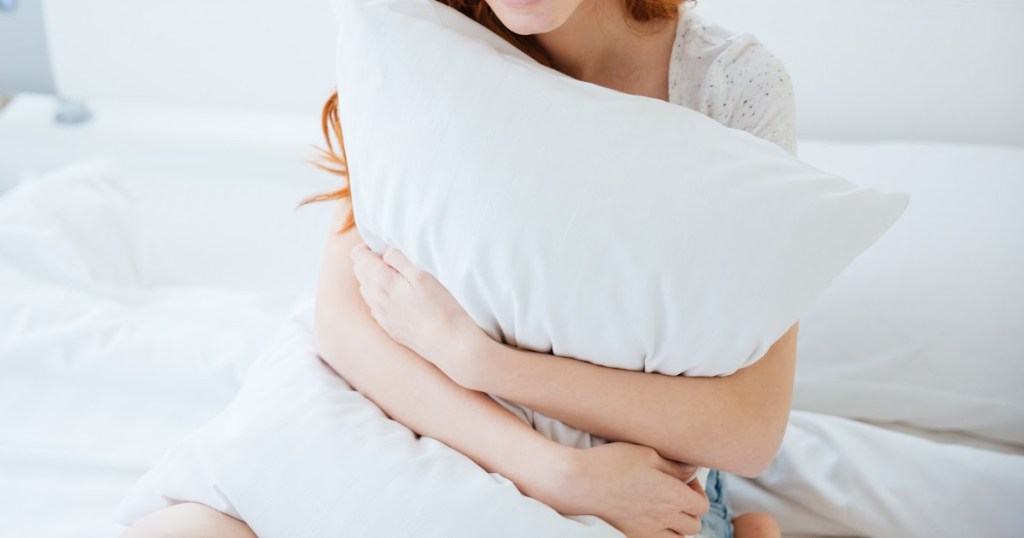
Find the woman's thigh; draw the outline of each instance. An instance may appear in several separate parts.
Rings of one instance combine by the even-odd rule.
[[[256,538],[256,536],[245,523],[204,505],[195,503],[181,503],[155,512],[139,520],[125,531],[121,538],[232,538]]]

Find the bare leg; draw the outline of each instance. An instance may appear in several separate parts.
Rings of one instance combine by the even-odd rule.
[[[743,514],[733,520],[734,534],[735,538],[781,538],[781,531],[777,523],[772,516],[766,513],[755,512]]]
[[[155,512],[139,520],[122,534],[120,538],[257,538],[250,528],[243,522],[204,505],[195,503],[182,503]]]

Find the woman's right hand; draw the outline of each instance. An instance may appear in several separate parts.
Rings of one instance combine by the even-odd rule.
[[[693,466],[662,458],[653,448],[624,442],[613,442],[587,449],[575,450],[567,475],[560,482],[554,503],[548,503],[562,514],[573,515],[588,514],[598,516],[622,532],[629,538],[641,538],[698,534],[701,527],[700,516],[709,511],[709,501],[698,480],[692,478],[695,470]]]

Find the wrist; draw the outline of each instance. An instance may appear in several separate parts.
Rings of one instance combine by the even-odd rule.
[[[453,380],[463,387],[482,392],[489,392],[490,379],[501,368],[496,364],[500,361],[504,346],[494,340],[485,332],[478,328],[472,336],[464,339],[461,350],[462,356],[458,363],[463,365],[461,372],[457,373]]]
[[[571,513],[574,509],[574,500],[566,493],[572,490],[568,487],[573,479],[581,450],[560,444],[544,438],[544,443],[539,445],[533,457],[526,458],[520,480],[515,481],[522,493],[544,503],[561,513]]]

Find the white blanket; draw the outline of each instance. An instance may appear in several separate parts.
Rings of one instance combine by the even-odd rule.
[[[240,146],[211,157],[217,119],[189,117],[187,124],[205,126],[202,159],[192,136],[169,139],[160,133],[77,131],[33,139],[23,125],[1,135],[4,171],[26,162],[38,170],[85,154],[109,154],[118,166],[84,166],[45,178],[30,174],[21,189],[0,196],[0,536],[43,538],[116,536],[113,509],[129,488],[168,446],[221,410],[237,391],[245,371],[299,300],[309,296],[326,224],[324,209],[293,210],[298,199],[325,186],[301,174],[305,145],[271,165],[254,159],[271,152],[271,145]],[[788,533],[894,536],[1014,536],[1024,525],[1018,505],[1024,494],[1024,446],[997,438],[1024,435],[1019,409],[1024,393],[1013,389],[1024,375],[1012,332],[987,332],[1018,313],[1001,302],[1020,290],[1006,285],[1020,282],[1001,273],[1014,250],[992,266],[963,264],[957,273],[978,275],[957,285],[957,304],[971,304],[957,332],[945,331],[927,342],[924,369],[874,349],[871,361],[833,361],[837,327],[802,319],[796,405],[824,414],[796,412],[776,464],[761,480],[726,479],[737,505],[774,512]],[[1020,195],[1007,195],[1003,205],[991,206],[993,193],[1018,185],[1024,171],[1024,151],[1005,148],[926,144],[834,144],[802,142],[801,155],[810,162],[867,183],[889,184],[898,169],[910,184],[890,184],[917,195],[930,184],[964,215],[980,215],[968,239],[946,244],[973,245],[1023,228],[1020,220],[995,208],[1012,208]],[[988,350],[971,358],[980,371],[963,372],[934,353],[953,346],[954,357],[971,347]],[[844,334],[866,334],[893,320],[873,317],[866,315],[845,318]],[[901,406],[882,406],[864,394],[906,396],[930,385],[928,397],[907,398]],[[870,380],[879,367],[888,367],[890,383],[858,392],[851,376]],[[903,265],[884,258],[862,267],[866,274],[882,275]],[[928,410],[955,409],[955,394],[981,406],[982,414]],[[898,343],[921,328],[902,322],[886,341]],[[156,111],[125,110],[103,114],[98,117],[152,118]],[[993,310],[1010,317],[974,327],[967,322]],[[914,301],[918,290],[889,289],[886,296]],[[905,251],[899,234],[878,254]],[[259,129],[272,137],[283,131],[269,123]],[[873,423],[836,418],[823,413],[869,418]],[[971,298],[996,298],[996,311]],[[982,376],[988,360],[1000,375]],[[50,142],[56,138],[69,141],[64,151]],[[894,419],[911,425],[894,433]],[[52,108],[44,102],[40,117],[48,118]],[[933,433],[943,429],[967,432],[959,435]],[[977,419],[998,417],[997,427]],[[857,295],[852,280],[844,294]],[[984,403],[986,393],[1002,403]],[[294,157],[293,169],[279,165]]]

